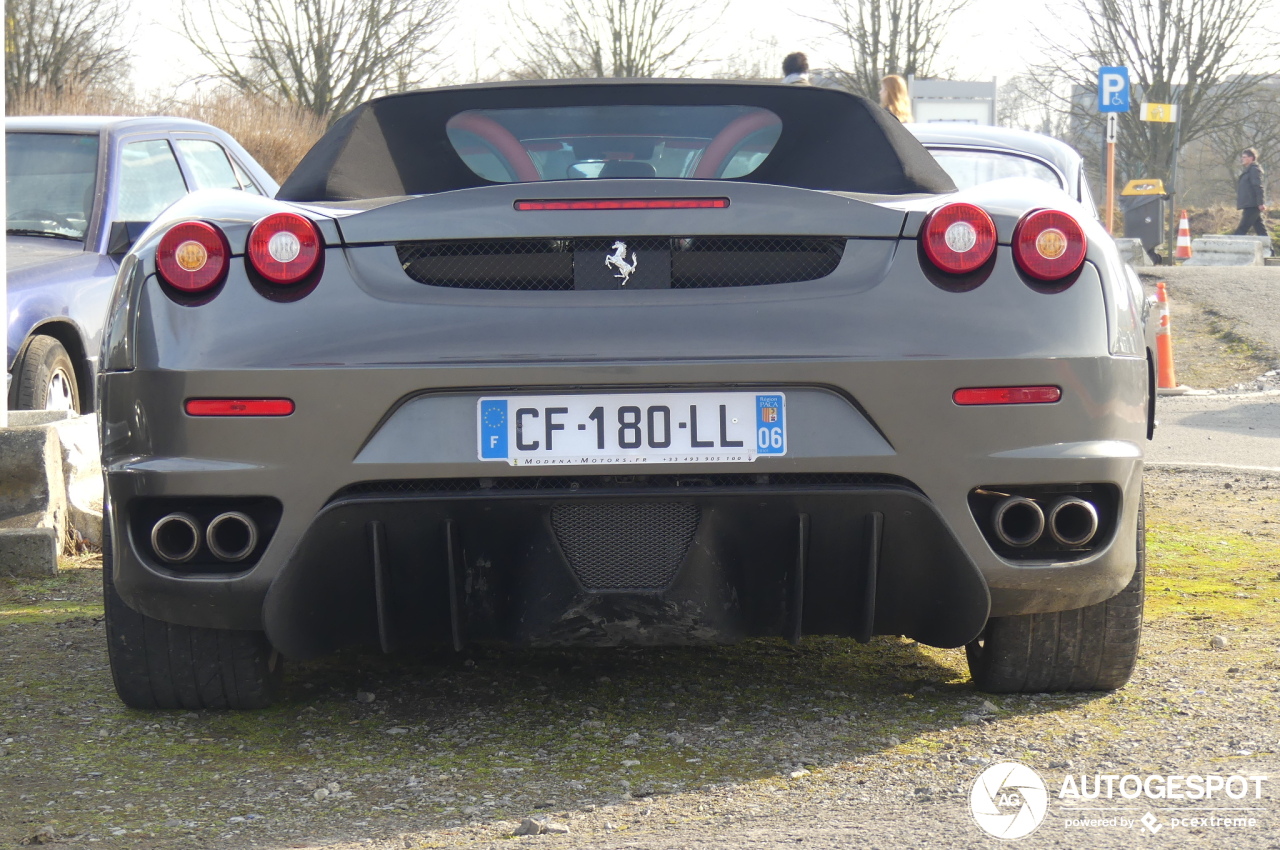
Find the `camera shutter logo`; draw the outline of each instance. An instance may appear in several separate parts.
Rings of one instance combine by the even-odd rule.
[[[1035,770],[1021,763],[1007,762],[990,766],[979,775],[973,786],[970,799],[972,813],[978,826],[992,836],[1004,839],[1017,839],[1032,834],[1043,821],[1048,809],[1048,792],[1042,780]]]

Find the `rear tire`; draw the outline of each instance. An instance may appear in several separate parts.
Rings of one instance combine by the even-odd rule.
[[[1145,507],[1140,500],[1137,525],[1136,568],[1130,583],[1116,596],[1094,605],[1067,611],[991,618],[979,638],[965,647],[971,674],[977,689],[993,693],[1114,690],[1127,684],[1136,663],[1140,640],[1144,599],[1145,557]]]
[[[80,413],[79,389],[73,362],[62,344],[51,336],[39,335],[31,338],[20,354],[14,366],[10,402],[13,410],[68,410]]]
[[[113,550],[109,527],[103,523],[103,585],[108,654],[116,692],[127,706],[138,709],[259,709],[272,704],[283,677],[283,659],[272,649],[263,632],[190,627],[161,621],[136,612],[125,604],[113,586]]]

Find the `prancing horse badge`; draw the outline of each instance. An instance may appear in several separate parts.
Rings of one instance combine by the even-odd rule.
[[[613,253],[605,257],[605,267],[616,269],[614,277],[621,280],[621,286],[625,287],[628,281],[637,268],[638,262],[638,255],[632,250],[630,262],[627,258],[627,252],[628,248],[626,242],[620,240],[613,242],[612,249]]]

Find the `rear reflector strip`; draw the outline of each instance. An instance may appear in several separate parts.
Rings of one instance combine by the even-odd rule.
[[[721,209],[729,207],[729,198],[664,198],[660,199],[586,199],[564,200],[517,200],[514,206],[517,211],[580,211],[625,210],[694,209]]]
[[[211,416],[222,417],[228,416],[277,417],[291,415],[295,409],[294,401],[287,399],[188,399],[185,403],[185,411],[189,416],[207,417]]]
[[[1061,399],[1061,389],[1056,386],[1029,386],[1023,387],[965,388],[956,390],[953,394],[953,402],[959,405],[1037,404],[1054,403]]]

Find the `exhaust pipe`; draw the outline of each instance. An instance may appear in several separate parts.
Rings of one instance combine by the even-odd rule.
[[[206,535],[208,548],[219,560],[230,562],[242,561],[254,551],[258,542],[258,530],[255,521],[244,513],[232,511],[219,514],[209,523]]]
[[[1050,533],[1056,542],[1066,547],[1077,547],[1085,545],[1091,541],[1098,531],[1098,516],[1096,508],[1090,502],[1074,497],[1065,497],[1057,502],[1051,509],[1048,516],[1048,525]]]
[[[999,540],[1008,546],[1021,548],[1035,543],[1044,531],[1045,523],[1044,513],[1038,504],[1032,500],[1021,496],[1011,496],[1001,501],[996,507],[993,513],[993,524],[995,533]]]
[[[165,516],[156,522],[151,531],[151,543],[153,551],[165,562],[174,564],[187,562],[193,558],[200,549],[202,535],[201,530],[194,518],[187,513],[175,512]]]

